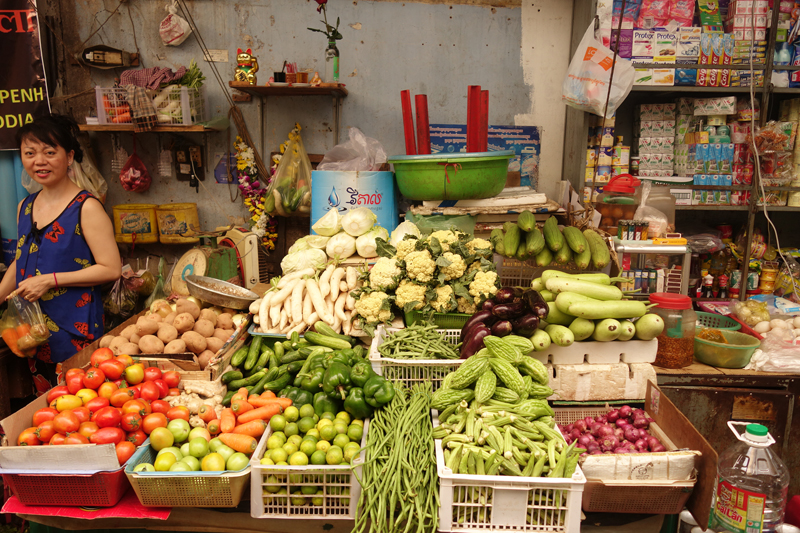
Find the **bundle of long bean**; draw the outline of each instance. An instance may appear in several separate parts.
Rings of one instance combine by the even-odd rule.
[[[371,421],[361,479],[362,490],[358,505],[358,514],[353,533],[363,533],[368,530],[375,533],[435,532],[438,525],[438,479],[430,414],[431,383],[416,384],[410,391],[400,383],[395,383],[396,391],[394,399],[381,410],[376,412]]]
[[[456,345],[449,344],[440,333],[436,331],[437,325],[420,323],[392,333],[388,335],[378,349],[381,355],[386,358],[401,359],[456,359],[460,357],[459,349],[460,344]]]

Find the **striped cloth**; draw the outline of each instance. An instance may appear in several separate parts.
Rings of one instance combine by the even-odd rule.
[[[144,88],[129,84],[124,87],[128,93],[128,101],[132,110],[132,118],[135,132],[143,132],[152,130],[158,123],[156,111],[152,101]]]
[[[180,79],[186,74],[186,67],[182,66],[174,73],[169,67],[155,67],[144,69],[132,69],[124,71],[120,77],[120,86],[133,85],[148,89],[158,89],[161,84],[168,84]]]

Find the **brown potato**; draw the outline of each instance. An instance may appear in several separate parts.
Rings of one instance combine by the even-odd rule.
[[[186,353],[187,351],[186,345],[184,341],[180,339],[176,339],[167,344],[164,349],[164,354],[171,354]]]
[[[207,338],[207,349],[210,350],[216,354],[220,350],[224,344],[224,340],[212,336]]]
[[[204,338],[213,336],[214,331],[214,327],[212,323],[208,320],[201,318],[194,323],[193,330],[203,336]]]
[[[214,337],[223,341],[227,341],[230,336],[229,330],[226,330],[221,328],[217,328],[214,330],[213,337]]]
[[[160,340],[166,344],[178,338],[178,332],[176,328],[170,324],[160,323],[158,333],[157,331],[157,336]]]
[[[200,312],[200,308],[193,302],[189,300],[181,298],[177,300],[176,305],[176,311],[178,314],[187,313],[191,314],[192,318],[195,320],[199,318]]]
[[[132,335],[136,333],[137,328],[135,324],[131,324],[125,328],[120,332],[120,336],[121,336],[127,339],[130,339]]]
[[[152,320],[156,322],[160,322],[164,319],[163,318],[160,314],[156,313],[151,313],[146,315],[146,318]]]
[[[216,327],[217,318],[217,314],[211,308],[207,308],[200,311],[200,319],[204,319],[212,323],[212,327]]]
[[[181,336],[181,340],[185,341],[187,349],[195,354],[199,354],[206,350],[207,346],[207,342],[205,338],[197,332],[191,331],[187,331]]]
[[[216,327],[223,329],[233,329],[234,327],[232,320],[232,315],[225,313],[221,313],[217,318]]]
[[[150,312],[159,314],[163,318],[173,312],[168,302],[164,300],[159,301],[155,302],[151,305]]]
[[[165,316],[162,322],[172,325],[174,325],[174,321],[178,314],[178,313],[174,312],[170,312],[169,314]]]
[[[116,336],[110,335],[104,335],[100,340],[99,346],[100,348],[104,348],[108,347],[115,337]]]
[[[140,317],[137,322],[136,327],[136,333],[141,337],[148,335],[154,335],[158,330],[158,322],[149,319],[145,317]]]
[[[182,313],[177,315],[172,325],[175,327],[178,333],[183,333],[192,330],[195,322],[193,318],[190,313]]]
[[[138,341],[139,342],[141,338],[138,334],[134,333],[129,339],[131,343],[134,343],[138,345]]]
[[[215,353],[209,350],[205,350],[197,356],[197,361],[201,369],[205,369],[208,365],[209,361],[214,357]]]
[[[135,355],[140,353],[140,349],[138,345],[132,342],[127,343],[122,345],[119,349],[121,354]]]
[[[119,355],[121,353],[120,348],[122,345],[126,344],[130,341],[121,336],[118,336],[113,339],[107,348],[110,348],[115,355]]]
[[[142,353],[148,354],[152,354],[163,353],[165,347],[163,342],[159,338],[154,335],[146,335],[141,338],[139,343],[139,347]]]

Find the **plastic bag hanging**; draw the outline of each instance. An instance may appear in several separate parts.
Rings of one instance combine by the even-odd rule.
[[[30,302],[17,295],[17,291],[14,291],[8,300],[9,304],[7,309],[0,320],[0,334],[13,353],[20,357],[34,357],[37,347],[45,343],[50,336],[50,332],[45,322],[44,316],[37,301]]]
[[[311,196],[311,163],[301,139],[299,125],[289,135],[289,140],[283,152],[264,201],[265,212],[271,215],[278,215],[286,217],[298,215],[306,215],[310,214]]]
[[[120,173],[120,180],[123,187],[126,191],[142,193],[148,190],[152,180],[144,164],[136,153],[136,142],[134,137],[134,150]]]
[[[186,40],[192,32],[190,25],[185,19],[177,15],[177,2],[174,1],[165,7],[169,14],[160,22],[159,33],[162,41],[165,45],[174,46],[178,46]]]

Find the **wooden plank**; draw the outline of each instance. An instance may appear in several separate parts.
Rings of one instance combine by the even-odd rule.
[[[721,370],[696,361],[693,364],[687,367],[676,369],[670,369],[654,366],[657,375],[676,375],[680,376],[691,375],[713,375],[722,374]]]
[[[259,97],[274,96],[323,96],[327,95],[341,97],[347,96],[348,92],[346,88],[342,85],[335,87],[297,87],[291,86],[283,87],[251,85],[245,82],[236,82],[232,81],[228,83],[230,87]]]
[[[160,133],[171,132],[180,133],[213,131],[201,125],[161,125],[155,127],[147,132],[136,132],[139,133]],[[134,128],[133,124],[79,124],[80,131],[85,131],[90,132],[94,131],[115,132],[133,132]]]

